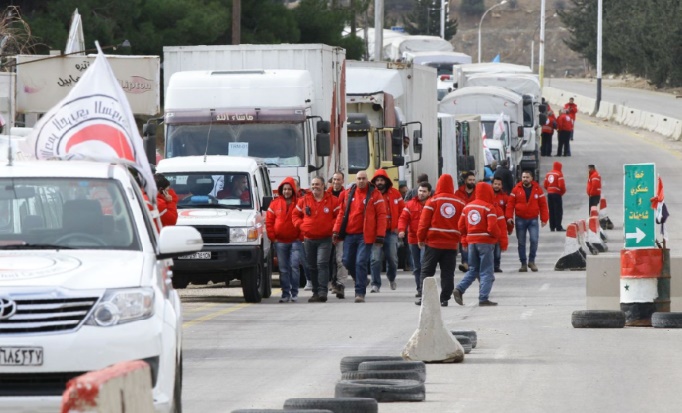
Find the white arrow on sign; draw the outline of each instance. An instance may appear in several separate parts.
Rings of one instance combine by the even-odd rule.
[[[634,238],[638,244],[646,235],[639,227],[636,227],[636,232],[634,233],[626,233],[626,239],[632,239]]]

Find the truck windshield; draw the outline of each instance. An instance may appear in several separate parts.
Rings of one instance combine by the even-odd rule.
[[[305,149],[303,129],[303,124],[280,123],[240,124],[187,124],[167,125],[167,157],[189,156],[196,155],[222,155],[245,156],[263,159],[267,164],[282,166],[303,166],[305,161]]]
[[[163,173],[178,196],[178,208],[230,208],[251,209],[253,201],[251,194],[252,185],[247,174],[241,173],[209,172],[180,172],[178,173]]]
[[[485,130],[486,138],[490,139],[494,139],[494,127],[495,121],[489,120],[491,121],[483,121],[481,122]],[[509,144],[508,135],[509,137],[508,123],[504,122],[505,130],[500,138],[502,140],[507,144]]]
[[[83,178],[16,178],[14,179],[0,179],[0,249],[108,249],[141,250],[136,230],[125,192],[117,181],[105,179]]]
[[[425,65],[434,68],[437,70],[437,74],[438,76],[445,75],[452,75],[453,73],[453,63],[449,62],[430,62]]]
[[[367,169],[370,161],[369,156],[369,142],[367,132],[352,132],[348,131],[348,153],[349,173],[354,174],[360,171]]]

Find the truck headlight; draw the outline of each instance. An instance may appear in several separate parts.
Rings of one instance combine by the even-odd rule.
[[[229,241],[230,243],[235,242],[241,242],[256,241],[258,238],[258,231],[256,227],[238,227],[234,228],[230,228]]]
[[[151,317],[154,311],[154,290],[151,288],[136,288],[132,289],[111,289],[106,291],[102,299],[94,308],[91,315],[86,322],[87,325],[102,326],[106,327],[129,322],[145,319]]]

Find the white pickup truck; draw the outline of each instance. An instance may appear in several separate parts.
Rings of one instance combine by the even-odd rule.
[[[67,381],[78,375],[129,360],[145,360],[151,367],[154,403],[156,412],[181,412],[182,360],[181,307],[179,297],[171,284],[171,258],[201,250],[202,242],[197,230],[185,227],[166,227],[158,231],[142,192],[125,165],[103,162],[65,161],[37,161],[8,163],[5,159],[0,166],[0,412],[58,412]]]
[[[161,160],[157,166],[157,173],[164,174],[179,197],[177,226],[194,226],[201,234],[205,245],[202,251],[175,260],[173,283],[176,288],[185,288],[189,283],[202,285],[210,282],[226,282],[228,286],[231,280],[240,280],[245,302],[260,302],[262,298],[270,297],[272,290],[272,258],[273,250],[265,230],[265,213],[272,199],[271,182],[267,166],[261,161],[251,158],[234,156],[211,155],[178,157]]]

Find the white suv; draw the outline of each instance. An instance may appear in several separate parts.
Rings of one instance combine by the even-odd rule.
[[[0,412],[58,411],[62,393],[68,380],[85,372],[100,369],[118,362],[139,359],[147,361],[151,368],[155,408],[161,412],[180,411],[182,369],[180,299],[171,284],[170,258],[200,250],[203,245],[199,234],[192,227],[168,227],[157,230],[139,187],[126,167],[118,164],[74,161],[35,161],[0,166]]]

